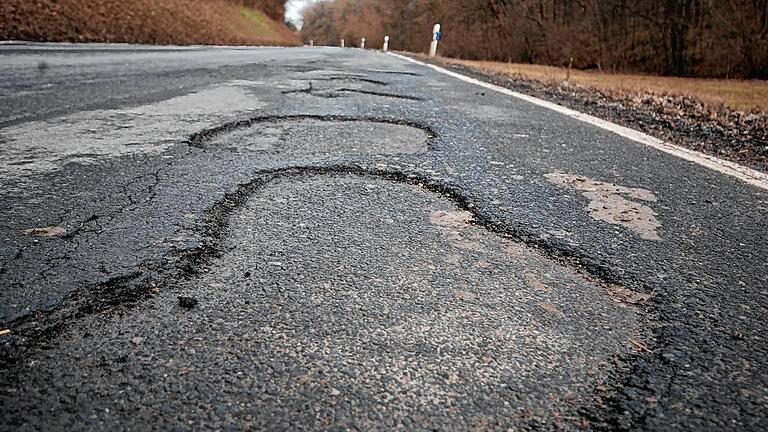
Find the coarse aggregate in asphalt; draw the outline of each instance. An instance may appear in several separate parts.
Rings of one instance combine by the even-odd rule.
[[[95,47],[7,44],[0,46],[0,176],[1,188],[0,315],[2,368],[0,424],[11,429],[393,429],[499,429],[764,430],[768,412],[768,375],[766,331],[768,192],[545,109],[467,84],[381,53],[352,49],[315,48],[277,49]]]

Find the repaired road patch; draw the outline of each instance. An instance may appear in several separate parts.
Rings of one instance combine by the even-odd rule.
[[[427,143],[431,136],[429,132],[414,126],[386,120],[303,116],[294,117],[257,119],[247,124],[237,125],[217,133],[209,140],[202,140],[200,146],[209,149],[226,149],[237,152],[293,156],[312,156],[392,154],[415,154],[427,152]]]
[[[603,403],[594,388],[610,387],[622,377],[621,360],[636,354],[629,341],[647,338],[642,311],[617,304],[600,285],[531,248],[472,224],[473,217],[446,197],[420,187],[374,177],[339,173],[316,175],[298,173],[264,183],[229,215],[218,255],[179,288],[162,290],[137,309],[89,316],[57,336],[48,350],[33,353],[14,371],[18,384],[7,418],[19,415],[49,424],[67,424],[76,416],[91,416],[103,426],[149,424],[157,408],[171,411],[179,423],[209,421],[215,425],[233,421],[252,430],[281,425],[288,429],[321,429],[330,424],[367,430],[415,427],[464,430],[493,420],[508,429],[558,423],[575,429],[584,422],[583,412]],[[192,309],[179,308],[178,292],[201,301]],[[102,398],[117,388],[131,388],[122,397]],[[79,412],[62,409],[69,399],[78,401]],[[547,290],[531,285],[531,278],[546,282]],[[479,247],[467,248],[459,239],[469,239]],[[184,397],[191,392],[207,395],[204,399]],[[93,339],[113,342],[94,345]]]

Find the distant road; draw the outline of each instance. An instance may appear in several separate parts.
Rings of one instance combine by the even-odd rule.
[[[765,430],[768,416],[768,191],[566,115],[382,53],[357,49],[178,47],[4,43],[0,45],[0,337],[0,423],[3,429],[360,429],[525,429]]]

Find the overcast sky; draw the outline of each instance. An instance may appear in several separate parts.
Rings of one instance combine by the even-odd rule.
[[[318,0],[289,0],[286,4],[286,20],[290,21],[300,27],[301,23],[301,10],[305,5],[313,2]]]

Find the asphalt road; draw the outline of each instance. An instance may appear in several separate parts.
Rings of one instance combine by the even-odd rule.
[[[768,191],[555,112],[378,52],[335,48],[162,48],[110,45],[0,44],[0,330],[0,430],[347,430],[583,430],[765,430],[768,426]]]

